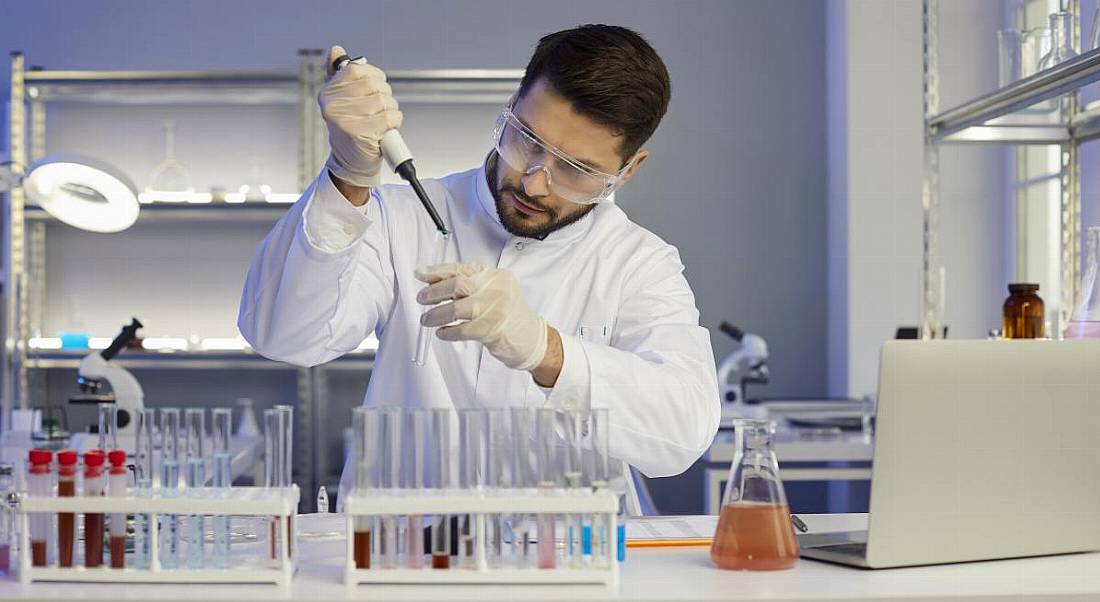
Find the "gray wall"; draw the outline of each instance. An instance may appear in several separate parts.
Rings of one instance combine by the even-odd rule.
[[[0,51],[24,50],[29,64],[61,69],[295,69],[295,50],[340,43],[385,68],[523,68],[539,35],[587,22],[617,23],[639,29],[659,51],[672,73],[674,96],[668,115],[649,146],[652,158],[618,199],[629,215],[679,248],[719,360],[734,345],[715,328],[724,319],[765,336],[771,347],[772,383],[752,393],[770,396],[813,396],[825,393],[826,304],[824,3],[797,1],[589,1],[521,2],[498,0],[451,2],[418,0],[308,3],[290,1],[74,2],[0,0]],[[231,336],[247,250],[263,236],[263,228],[187,226],[187,234],[139,224],[132,232],[107,239],[51,225],[47,250],[50,293],[45,308],[44,331],[80,325],[110,335],[132,313],[150,313],[150,335]],[[245,117],[228,110],[189,109],[177,116],[179,157],[194,167],[197,186],[245,181],[258,161],[269,180],[293,182],[296,136],[292,117],[278,107],[261,107]],[[51,112],[49,150],[77,150],[114,159],[139,183],[163,152],[158,110],[118,111],[70,106]],[[188,398],[221,403],[249,393],[246,378],[240,392],[195,384],[190,391],[172,393],[158,381],[150,386],[153,404]],[[702,483],[694,474],[669,484],[658,493],[663,510],[696,511]],[[367,375],[341,373],[327,402],[339,408],[359,401]],[[488,115],[483,122],[462,123],[460,131],[472,137],[464,166],[480,162],[492,123]],[[122,262],[125,269],[79,275],[87,256]],[[293,396],[293,389],[277,392],[268,388],[254,394],[260,407]],[[218,125],[227,119],[250,134],[227,140]],[[427,148],[431,137],[408,125],[412,149]],[[43,394],[64,397],[67,375],[53,379]],[[117,283],[128,302],[110,304],[105,289]],[[7,62],[0,67],[0,82],[8,82]],[[143,378],[168,379],[151,371]]]
[[[667,118],[650,145],[654,157],[623,194],[622,203],[632,217],[679,247],[698,298],[704,325],[712,328],[725,318],[765,336],[771,343],[773,383],[766,392],[779,395],[816,395],[824,391],[824,316],[825,276],[823,4],[807,2],[751,1],[517,3],[501,1],[453,2],[402,1],[324,3],[274,2],[206,1],[171,3],[24,1],[3,0],[0,32],[3,50],[24,50],[30,64],[76,69],[293,69],[295,48],[324,46],[337,41],[362,52],[384,68],[475,67],[522,68],[538,35],[582,22],[613,22],[635,27],[648,37],[666,61],[674,79],[674,99]],[[143,138],[127,140],[159,154],[160,134],[154,129]],[[713,341],[719,357],[733,348],[719,333]],[[293,154],[292,140],[280,151]],[[251,166],[242,155],[242,172]]]

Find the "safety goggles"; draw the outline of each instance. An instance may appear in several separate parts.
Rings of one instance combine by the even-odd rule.
[[[498,118],[493,136],[495,148],[498,154],[510,168],[529,175],[538,171],[545,172],[550,190],[559,197],[578,204],[593,204],[606,200],[620,185],[624,174],[634,162],[634,157],[616,174],[608,174],[590,167],[577,160],[543,140],[515,116],[509,108],[505,108]]]

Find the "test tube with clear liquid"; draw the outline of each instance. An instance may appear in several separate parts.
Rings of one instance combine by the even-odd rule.
[[[563,479],[560,456],[561,447],[557,441],[556,424],[558,420],[558,411],[551,408],[539,408],[537,412],[537,436],[535,441],[537,449],[537,479],[540,495],[553,496],[561,489]],[[538,557],[537,566],[541,569],[554,569],[557,565],[556,528],[556,514],[543,512],[537,515],[537,547]]]
[[[385,496],[400,496],[402,462],[403,458],[402,436],[403,426],[403,410],[398,407],[386,407],[381,410],[382,429],[381,434],[382,441],[381,470],[381,486]],[[394,515],[383,515],[380,520],[379,541],[379,555],[383,568],[396,568],[399,563],[399,546],[402,538],[399,532],[399,518]]]
[[[352,459],[355,469],[355,480],[354,489],[356,497],[363,497],[372,492],[378,486],[378,451],[379,411],[373,408],[358,407],[353,410],[353,424],[354,446]],[[353,554],[356,569],[367,569],[371,568],[372,543],[371,539],[373,516],[358,515],[354,517]]]
[[[186,481],[188,497],[201,498],[206,496],[205,463],[205,411],[201,408],[189,408],[185,410],[186,436]],[[187,520],[187,564],[189,568],[196,569],[204,568],[205,560],[205,520],[203,515],[190,515]]]
[[[143,409],[135,417],[135,491],[138,496],[150,496],[153,483],[153,459],[155,435],[155,409]],[[134,513],[134,541],[133,566],[140,569],[149,569],[150,551],[149,527],[150,514]]]
[[[510,408],[511,421],[510,428],[513,454],[511,459],[512,463],[513,487],[527,495],[534,495],[536,482],[535,454],[532,445],[535,433],[535,412],[531,409],[520,407]],[[518,568],[530,568],[535,564],[531,533],[536,521],[531,514],[518,514],[513,516],[512,529],[513,564]]]
[[[433,329],[420,324],[418,331],[414,356],[411,362],[417,366],[422,367],[426,364],[428,352],[433,333]],[[428,265],[436,265],[444,262],[451,237],[451,234],[443,234],[439,232],[435,232],[434,247],[434,255],[431,261]],[[429,310],[430,306],[425,306],[421,314]]]
[[[428,433],[430,426],[430,415],[427,409],[407,409],[406,414],[406,428],[405,438],[407,450],[404,465],[404,488],[409,491],[421,492],[425,489],[427,442]],[[405,564],[408,568],[417,569],[423,568],[424,560],[424,516],[413,514],[406,518]]]
[[[508,495],[512,492],[511,450],[509,445],[511,414],[508,409],[500,408],[486,410],[487,471],[486,486],[490,494],[495,496]],[[501,568],[507,564],[507,559],[511,554],[513,548],[504,545],[513,522],[513,514],[491,514],[486,521],[486,529],[487,563],[490,568]]]
[[[448,495],[453,485],[453,469],[450,461],[451,451],[453,411],[448,409],[431,409],[431,433],[430,440],[432,445],[430,477],[428,487],[441,496]],[[446,514],[439,514],[431,517],[431,549],[433,569],[450,569],[451,542],[450,516]]]
[[[488,429],[487,422],[488,415],[484,409],[462,409],[458,411],[459,425],[459,435],[460,487],[467,493],[480,493],[484,489],[486,474],[487,444],[486,437]],[[476,569],[479,564],[479,559],[484,558],[484,530],[485,514],[461,514],[459,533],[459,564],[461,568]]]
[[[179,426],[180,412],[179,408],[160,408],[161,448],[162,452],[160,477],[162,495],[166,497],[176,496],[179,492],[180,476],[179,460],[180,456]],[[163,569],[178,569],[180,561],[180,516],[173,514],[160,514],[159,519],[159,559]]]
[[[217,408],[212,411],[212,439],[213,483],[215,494],[221,496],[227,494],[232,485],[231,462],[229,447],[231,428],[231,408]],[[212,516],[214,535],[212,553],[212,564],[214,568],[225,569],[230,568],[230,516],[226,515]]]

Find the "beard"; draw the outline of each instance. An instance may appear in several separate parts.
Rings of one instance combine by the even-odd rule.
[[[496,151],[494,150],[486,160],[486,173],[487,183],[493,197],[497,215],[506,231],[515,236],[543,240],[551,233],[574,223],[581,219],[595,208],[596,204],[578,205],[574,211],[566,212],[547,206],[527,195],[518,184],[500,181]],[[515,209],[508,200],[510,195],[514,195],[523,203],[542,211],[539,215],[528,216]],[[575,205],[573,202],[566,205]]]

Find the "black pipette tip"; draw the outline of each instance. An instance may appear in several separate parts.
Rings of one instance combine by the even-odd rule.
[[[415,166],[410,158],[394,168],[397,173],[410,184],[424,208],[428,213],[435,226],[440,233],[445,236],[450,234],[441,217],[427,195],[416,175]]]

